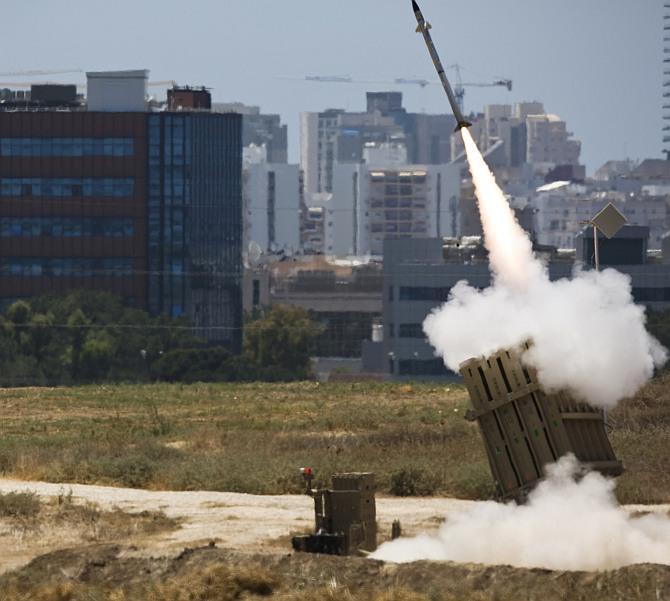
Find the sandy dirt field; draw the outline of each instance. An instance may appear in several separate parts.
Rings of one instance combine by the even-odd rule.
[[[102,510],[120,509],[126,512],[161,511],[168,517],[179,521],[179,527],[175,530],[131,541],[138,554],[169,555],[178,553],[186,547],[205,545],[213,541],[219,546],[231,549],[254,552],[289,552],[291,534],[307,532],[313,527],[313,500],[305,495],[267,496],[202,491],[184,492],[156,491],[96,486],[28,482],[2,479],[0,483],[0,493],[17,492],[32,492],[45,499],[71,494],[74,503],[94,503]],[[392,520],[400,519],[404,534],[410,535],[435,530],[450,512],[470,506],[472,501],[438,498],[391,498],[377,497],[378,521],[381,527],[380,538],[390,535]],[[47,524],[37,533],[3,530],[0,524],[0,539],[4,540],[7,552],[0,555],[0,573],[19,567],[36,556],[79,543],[77,533],[50,532]]]
[[[129,513],[160,511],[180,524],[174,529],[152,535],[114,541],[130,546],[132,553],[141,556],[170,556],[180,553],[184,548],[202,546],[214,541],[219,547],[247,552],[268,553],[285,553],[289,551],[291,534],[306,532],[313,528],[313,502],[308,496],[258,496],[243,494],[199,491],[187,492],[153,491],[96,486],[28,482],[0,479],[0,493],[17,492],[33,492],[46,500],[70,494],[74,503],[95,503],[101,510],[110,511],[117,508]],[[381,539],[388,538],[393,520],[400,519],[404,536],[434,531],[450,513],[472,506],[476,502],[442,498],[411,498],[377,497],[377,511]],[[0,522],[0,539],[6,551],[0,555],[0,573],[22,566],[37,556],[83,542],[81,533],[64,531],[45,524],[37,531],[18,530]],[[648,511],[669,512],[670,505],[628,506],[630,512]]]

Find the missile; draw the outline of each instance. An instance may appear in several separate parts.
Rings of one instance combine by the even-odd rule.
[[[425,19],[416,1],[412,0],[413,10],[418,23],[416,32],[422,34],[432,60],[449,101],[453,114],[457,122],[456,132],[465,127],[471,127],[471,123],[465,119],[459,107],[455,96],[447,77],[443,66],[436,49],[430,33],[431,25]]]

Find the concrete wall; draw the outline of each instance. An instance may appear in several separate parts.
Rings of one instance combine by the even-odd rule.
[[[144,70],[135,71],[101,72],[87,72],[87,97],[88,111],[117,112],[144,112],[146,108],[146,100],[148,71]]]

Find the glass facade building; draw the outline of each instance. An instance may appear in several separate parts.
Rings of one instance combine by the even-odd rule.
[[[241,116],[234,114],[217,114],[194,112],[148,114],[148,242],[149,286],[148,306],[151,313],[166,313],[174,316],[187,315],[198,328],[196,333],[210,341],[226,345],[235,352],[241,350],[242,316],[242,228],[241,177],[242,166]]]

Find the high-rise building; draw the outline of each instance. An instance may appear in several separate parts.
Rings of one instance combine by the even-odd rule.
[[[565,122],[555,115],[546,114],[542,103],[534,101],[518,103],[514,105],[487,105],[484,110],[474,121],[471,133],[492,168],[519,168],[526,164],[531,164],[537,172],[546,175],[561,169],[575,175],[575,179],[584,179],[583,169],[579,163],[581,148],[581,142],[572,138]],[[452,153],[454,157],[463,157],[463,144],[460,134],[455,134],[452,138]]]
[[[28,103],[20,110],[0,111],[0,302],[7,303],[19,298],[78,289],[104,290],[119,295],[128,304],[149,310],[152,314],[186,315],[192,319],[199,335],[238,350],[241,344],[242,211],[241,200],[241,116],[183,111],[146,112],[144,91],[145,71],[89,74],[92,96],[88,101],[95,111],[67,102],[53,111]]]
[[[567,131],[567,124],[557,116],[550,114],[530,115],[526,118],[527,130],[527,149],[526,153],[528,162],[537,165],[547,164],[551,166],[566,165],[578,165],[581,148],[581,142],[571,139],[571,133]]]
[[[146,116],[148,123],[148,254],[149,272],[148,309],[154,314],[188,315],[198,329],[197,333],[211,341],[223,343],[236,350],[241,348],[242,311],[241,306],[242,255],[241,142],[242,121],[240,115],[180,111],[150,114]]]
[[[259,106],[251,106],[240,103],[212,103],[212,111],[219,113],[237,113],[242,115],[242,147],[253,145],[266,147],[267,161],[271,163],[288,163],[288,140],[287,125],[281,123],[281,117],[277,114],[262,114]]]
[[[402,94],[398,92],[369,92],[367,96],[367,112],[350,113],[340,109],[331,109],[318,113],[302,113],[300,122],[301,164],[304,174],[306,198],[315,193],[332,192],[334,167],[335,163],[358,163],[362,161],[366,145],[402,142],[406,146],[409,164],[446,165],[451,159],[451,136],[455,126],[455,119],[450,115],[432,115],[409,113],[402,106]]]
[[[577,236],[581,233],[584,223],[589,221],[609,203],[613,203],[626,218],[629,224],[647,227],[648,246],[652,249],[660,249],[663,235],[670,229],[670,208],[667,202],[667,196],[644,193],[633,194],[615,191],[595,191],[589,185],[573,184],[566,181],[552,183],[540,188],[532,203],[535,213],[535,229],[538,242],[542,244],[562,248],[575,248]]]
[[[127,304],[147,308],[146,184],[147,180],[146,141],[146,115],[142,113],[116,113],[72,111],[0,111],[0,299],[5,305],[19,298],[66,291],[77,288],[91,288],[109,291],[121,296]]]
[[[460,168],[455,165],[411,165],[393,166],[387,164],[379,167],[365,164],[337,164],[335,170],[332,197],[325,208],[325,253],[329,255],[342,256],[382,255],[384,238],[420,238],[458,235],[458,202],[460,194]]]
[[[304,254],[325,254],[325,224],[326,208],[332,198],[332,194],[323,193],[312,195],[310,206],[303,204],[301,212],[300,230],[301,236],[301,247]]]
[[[300,249],[300,170],[298,165],[269,163],[264,158],[266,153],[262,152],[247,152],[244,166],[243,185],[244,225],[244,248],[248,250],[250,244],[255,243],[264,252],[284,252],[291,255]],[[259,151],[258,147],[253,147],[249,150]]]
[[[391,379],[443,378],[452,379],[457,376],[447,370],[442,359],[435,356],[435,350],[427,339],[422,325],[429,314],[449,299],[452,289],[465,279],[471,286],[481,289],[488,288],[492,282],[487,252],[481,246],[481,240],[446,241],[438,238],[419,240],[388,239],[384,243],[383,339],[375,353],[383,362],[387,376]],[[625,227],[613,238],[602,242],[604,250],[602,258],[609,266],[630,277],[633,299],[637,302],[655,310],[667,310],[670,306],[670,262],[665,264],[646,258],[646,227]],[[587,268],[592,266],[593,228],[587,226],[577,238],[579,245],[576,253],[549,252],[546,257],[546,265],[549,278],[553,281],[564,278],[570,278],[575,266],[575,259]]]

